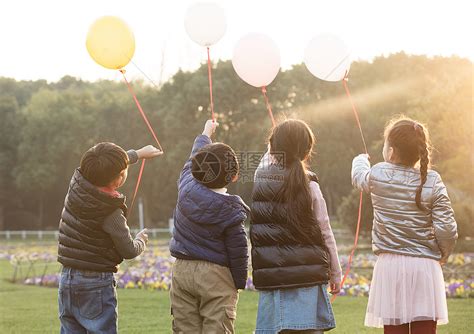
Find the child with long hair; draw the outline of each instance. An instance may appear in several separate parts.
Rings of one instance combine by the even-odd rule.
[[[368,155],[362,154],[354,158],[352,168],[352,182],[355,187],[370,193],[374,210],[374,218],[372,232],[372,249],[378,257],[374,269],[365,321],[365,325],[371,327],[384,327],[384,333],[391,334],[427,334],[436,333],[436,325],[448,323],[448,315],[443,274],[441,265],[445,263],[453,250],[457,237],[457,226],[446,188],[438,173],[430,169],[431,145],[427,128],[419,122],[403,117],[391,121],[385,129],[383,155],[385,161],[371,167]]]
[[[340,292],[341,271],[334,237],[330,226],[326,205],[316,177],[307,167],[307,162],[311,155],[315,140],[313,133],[307,124],[299,120],[287,120],[275,127],[269,139],[269,150],[262,160],[255,174],[254,187],[252,197],[250,234],[252,246],[253,283],[260,293],[256,329],[256,333],[320,333],[335,327],[335,319],[328,296],[327,285],[329,280],[332,295]]]

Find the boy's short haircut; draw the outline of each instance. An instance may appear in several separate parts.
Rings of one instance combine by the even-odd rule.
[[[203,147],[193,156],[191,170],[195,179],[207,187],[213,189],[222,188],[229,184],[239,171],[239,166],[236,154],[230,146],[223,143],[212,143]]]
[[[95,186],[103,187],[108,185],[119,176],[122,171],[127,168],[129,161],[128,156],[124,149],[114,143],[106,142],[97,144],[91,148],[82,156],[80,166],[80,171],[85,178]]]

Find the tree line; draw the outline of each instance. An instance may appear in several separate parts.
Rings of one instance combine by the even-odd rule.
[[[112,141],[127,149],[154,143],[147,130],[124,83],[111,81],[88,82],[66,75],[57,82],[49,83],[45,80],[23,81],[0,77],[0,229],[55,229],[57,225],[70,178],[84,151],[99,141]],[[385,123],[396,115],[403,114],[415,118],[428,125],[435,148],[433,168],[440,172],[451,196],[462,235],[474,235],[473,219],[474,179],[473,174],[472,61],[457,57],[427,57],[399,53],[367,61],[357,61],[352,64],[348,84],[360,114],[363,129],[373,164],[381,161],[382,135]],[[363,148],[349,101],[340,82],[332,83],[318,80],[301,64],[279,74],[267,91],[276,119],[295,117],[307,121],[315,132],[317,140],[316,151],[311,162],[311,169],[317,173],[331,215],[340,226],[348,226],[352,231],[356,222],[358,195],[352,188],[350,180],[351,161]],[[194,137],[200,132],[205,120],[210,117],[207,74],[207,68],[205,64],[193,72],[179,71],[167,82],[158,88],[141,81],[132,82],[138,97],[165,150],[165,154],[146,165],[140,192],[145,204],[146,225],[150,227],[165,225],[172,215],[177,194],[176,181],[184,162],[189,155]],[[242,171],[241,180],[229,187],[229,191],[241,195],[248,204],[251,198],[253,169],[258,156],[266,150],[266,141],[271,125],[260,91],[242,82],[235,73],[229,61],[219,61],[213,68],[215,109],[220,125],[215,139],[229,144],[241,155]],[[138,165],[130,168],[128,181],[121,191],[130,198],[136,181]],[[371,207],[365,199],[363,227],[367,231],[371,225]],[[138,225],[138,209],[134,211],[129,224]]]

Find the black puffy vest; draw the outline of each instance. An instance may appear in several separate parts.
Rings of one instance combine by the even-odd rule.
[[[62,213],[59,228],[58,261],[65,266],[85,270],[104,272],[117,272],[118,265],[124,260],[117,251],[111,238],[102,228],[103,221],[116,210],[121,209],[125,215],[127,209],[124,196],[115,198],[101,191],[83,177],[78,168],[72,177]]]
[[[250,234],[252,250],[253,283],[258,290],[271,289],[294,288],[311,286],[328,283],[329,277],[329,263],[327,249],[322,241],[321,233],[318,228],[314,235],[309,238],[315,242],[304,240],[290,228],[291,221],[286,218],[285,212],[286,208],[285,203],[278,203],[273,200],[280,189],[287,174],[285,170],[280,170],[275,164],[263,167],[259,167],[256,172],[252,197]],[[310,174],[310,180],[317,180],[314,174]]]

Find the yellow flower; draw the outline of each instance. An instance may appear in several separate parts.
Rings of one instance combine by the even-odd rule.
[[[456,265],[464,265],[465,261],[464,254],[456,254],[453,259],[453,263]]]

